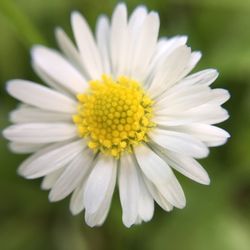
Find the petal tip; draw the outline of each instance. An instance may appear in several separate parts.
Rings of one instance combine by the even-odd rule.
[[[9,128],[8,127],[6,128],[2,131],[2,136],[6,139],[8,139],[8,130]]]
[[[186,206],[186,200],[185,195],[182,200],[179,200],[179,203],[175,205],[176,207],[180,209],[184,209]]]
[[[15,79],[11,79],[13,80],[8,80],[6,83],[6,91],[11,95],[12,95],[13,89],[14,88],[15,88],[16,83],[17,85],[17,80]]]
[[[54,31],[56,38],[60,37],[62,35],[63,31],[63,29],[62,28],[58,26],[58,27],[55,28]]]
[[[205,170],[204,170],[200,176],[198,177],[197,177],[196,181],[201,184],[204,185],[210,185],[210,180],[209,176]]]

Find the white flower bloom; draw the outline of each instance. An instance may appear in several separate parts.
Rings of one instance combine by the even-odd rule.
[[[186,202],[184,193],[172,169],[176,170],[195,181],[207,185],[210,181],[207,173],[195,159],[206,157],[209,152],[208,147],[223,145],[229,136],[227,132],[213,125],[228,119],[228,112],[220,106],[229,99],[229,93],[222,89],[211,89],[210,85],[218,76],[217,70],[209,69],[189,75],[201,57],[200,52],[194,52],[186,45],[187,37],[179,36],[170,39],[166,38],[158,39],[159,25],[158,13],[148,11],[143,5],[136,8],[128,19],[125,4],[118,4],[110,20],[105,16],[100,16],[97,23],[96,36],[93,36],[84,18],[77,12],[73,12],[71,20],[76,46],[71,41],[61,28],[56,30],[56,36],[59,46],[63,53],[41,46],[35,46],[32,50],[32,65],[37,74],[49,87],[25,80],[12,80],[7,83],[8,93],[23,103],[11,113],[10,119],[14,124],[4,130],[3,134],[10,142],[10,148],[17,153],[34,153],[19,167],[19,174],[29,179],[43,177],[42,189],[50,189],[49,197],[50,201],[58,201],[71,194],[70,209],[74,215],[84,210],[86,223],[91,226],[101,225],[107,217],[117,180],[123,214],[123,223],[128,227],[151,219],[154,212],[154,201],[166,211],[171,211],[174,207],[183,208]]]

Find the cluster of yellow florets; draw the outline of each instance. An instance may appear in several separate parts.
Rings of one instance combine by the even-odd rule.
[[[151,121],[152,115],[152,106],[153,102],[145,93],[138,82],[123,76],[114,81],[111,77],[104,75],[101,80],[90,81],[89,83],[90,87],[87,93],[77,95],[79,102],[78,113],[73,118],[74,123],[77,124],[79,135],[87,139],[89,148],[95,150],[99,150],[104,153],[109,154],[115,157],[119,157],[123,151],[131,152],[132,146],[136,145],[143,141],[147,141],[147,132],[156,125]]]

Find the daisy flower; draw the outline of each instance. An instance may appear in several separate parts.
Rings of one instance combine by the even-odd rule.
[[[12,80],[7,83],[7,90],[10,95],[23,103],[9,115],[13,124],[4,130],[3,134],[10,142],[10,149],[17,153],[33,153],[30,157],[21,164],[18,173],[28,179],[43,177],[42,188],[50,190],[49,201],[58,201],[71,194],[70,209],[73,215],[85,210],[85,221],[90,226],[102,225],[108,214],[114,190],[117,182],[122,209],[122,220],[126,227],[152,219],[155,201],[164,211],[171,211],[174,207],[183,208],[186,202],[184,193],[172,169],[197,182],[207,185],[210,181],[207,173],[195,159],[207,157],[210,147],[223,145],[229,136],[227,132],[213,125],[228,119],[228,112],[220,106],[229,99],[229,93],[223,89],[211,89],[210,85],[219,76],[215,69],[208,69],[189,75],[201,57],[201,52],[192,52],[186,44],[187,36],[165,37],[158,39],[159,27],[159,15],[155,12],[150,12],[143,6],[137,7],[128,19],[126,5],[122,3],[117,5],[110,20],[103,15],[98,18],[94,37],[84,17],[78,12],[72,12],[71,21],[76,46],[61,28],[56,29],[56,38],[62,53],[40,45],[32,48],[32,65],[35,71],[48,87],[26,80]]]

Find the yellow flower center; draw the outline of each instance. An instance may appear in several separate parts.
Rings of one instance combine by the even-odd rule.
[[[73,122],[77,125],[79,136],[87,139],[89,148],[111,155],[117,158],[125,151],[132,152],[132,147],[139,144],[144,141],[147,141],[147,132],[156,125],[151,121],[152,115],[152,106],[153,102],[146,94],[138,82],[129,78],[122,76],[115,81],[110,77],[103,75],[101,80],[89,81],[89,88],[86,93],[77,95],[79,102],[78,113],[73,116]]]

